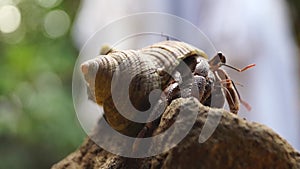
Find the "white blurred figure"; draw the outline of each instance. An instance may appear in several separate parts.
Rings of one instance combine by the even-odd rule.
[[[238,87],[240,93],[245,100],[250,103],[252,107],[252,111],[248,112],[242,107],[239,115],[253,121],[264,124],[276,131],[297,149],[300,150],[300,119],[299,104],[299,82],[297,52],[298,52],[292,36],[288,14],[287,4],[282,0],[231,0],[227,1],[207,0],[174,1],[170,0],[161,1],[157,0],[147,1],[132,0],[122,1],[112,0],[108,1],[102,0],[95,1],[89,0],[84,0],[76,21],[73,33],[77,46],[80,49],[88,38],[94,34],[97,30],[106,24],[124,16],[138,12],[163,12],[173,14],[188,20],[200,28],[209,38],[213,43],[217,49],[223,51],[227,57],[227,62],[237,67],[242,67],[250,63],[255,63],[258,65],[252,69],[241,73],[226,69],[233,80],[244,85],[244,87]]]
[[[294,42],[288,13],[287,4],[282,0],[267,0],[263,1],[255,0],[238,1],[240,0],[222,1],[211,0],[207,5],[207,9],[214,12],[208,12],[200,18],[200,28],[209,36],[216,46],[227,54],[230,63],[236,65],[246,65],[252,62],[258,64],[253,70],[242,73],[238,73],[230,72],[231,78],[246,85],[243,88],[239,87],[241,95],[251,104],[253,108],[251,112],[241,110],[241,116],[245,117],[249,120],[259,122],[268,126],[273,129],[283,137],[297,149],[300,150],[300,132],[299,91],[298,56],[298,52]]]

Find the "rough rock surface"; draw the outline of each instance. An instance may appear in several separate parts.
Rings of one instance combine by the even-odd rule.
[[[108,152],[99,147],[91,139],[86,139],[79,149],[69,155],[64,159],[52,167],[53,169],[74,168],[92,168],[115,169],[126,168],[130,169],[135,168],[143,168],[150,169],[166,168],[170,169],[181,168],[191,168],[204,169],[208,168],[221,169],[231,169],[235,168],[239,169],[260,169],[264,168],[283,169],[300,169],[300,154],[288,143],[277,134],[266,126],[256,123],[250,122],[224,110],[218,109],[211,109],[200,104],[196,99],[189,98],[187,99],[180,99],[174,100],[164,113],[158,128],[153,133],[159,133],[170,127],[174,121],[180,109],[184,108],[188,111],[198,113],[197,119],[192,129],[186,137],[176,146],[163,154],[146,158],[142,158],[138,159],[121,157]],[[208,112],[214,118],[222,116],[219,124],[212,136],[205,142],[200,144],[198,141],[201,130],[208,116]],[[172,139],[172,136],[165,139]],[[167,141],[162,142],[167,144]],[[164,144],[159,145],[164,147]]]

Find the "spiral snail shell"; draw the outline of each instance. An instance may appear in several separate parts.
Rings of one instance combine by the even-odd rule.
[[[216,55],[212,60],[208,61],[208,57],[205,52],[189,44],[178,41],[168,41],[170,40],[156,43],[138,50],[120,50],[107,48],[98,56],[81,64],[81,68],[84,78],[87,83],[89,98],[98,104],[103,106],[104,110],[104,116],[108,123],[116,130],[124,134],[131,136],[135,136],[145,124],[134,122],[121,115],[116,107],[116,103],[124,102],[124,100],[118,99],[113,99],[112,95],[112,91],[126,95],[129,95],[129,99],[132,104],[137,110],[142,111],[148,110],[151,106],[149,100],[149,95],[153,90],[158,89],[165,91],[171,100],[177,97],[179,91],[176,85],[182,78],[182,74],[174,70],[183,62],[189,67],[194,76],[195,84],[200,92],[197,95],[199,101],[204,104],[209,105],[208,101],[211,96],[211,91],[214,90],[213,86],[215,82],[219,82],[230,79],[227,75],[220,67],[225,64],[225,57],[221,54]],[[216,107],[221,107],[224,103],[225,94],[231,110],[234,114],[238,112],[240,98],[234,85],[228,85],[227,83],[222,86],[227,89],[223,91],[219,88],[220,101]],[[118,88],[122,85],[122,81],[116,84],[112,84],[115,74],[122,78],[124,70],[131,78],[129,79],[130,83],[128,91],[119,91]],[[189,91],[194,91],[191,87]],[[154,98],[158,100],[159,98]]]

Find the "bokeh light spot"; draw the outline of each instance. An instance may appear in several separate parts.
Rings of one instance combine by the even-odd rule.
[[[21,22],[21,14],[18,8],[12,5],[5,5],[0,8],[0,31],[4,33],[10,33],[15,31],[19,26]]]
[[[12,0],[0,0],[0,7],[6,5],[14,5],[14,1]]]
[[[46,15],[44,21],[44,28],[47,34],[50,38],[57,38],[66,34],[70,26],[70,20],[69,16],[65,11],[61,10],[53,10]]]

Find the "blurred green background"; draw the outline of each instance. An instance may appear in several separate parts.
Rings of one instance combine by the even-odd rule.
[[[72,75],[73,68],[79,51],[74,47],[70,33],[72,24],[79,6],[79,0],[71,0],[67,1],[57,0],[0,0],[0,169],[29,168],[33,169],[48,168],[76,149],[82,142],[85,135],[79,124],[73,107],[71,91]],[[294,19],[295,36],[298,41],[300,40],[300,12],[300,2],[297,0],[289,0],[292,15]],[[11,18],[5,20],[5,14],[9,13]]]
[[[79,5],[79,0],[64,1],[60,0],[0,0],[0,93],[0,169],[29,168],[33,169],[48,168],[76,149],[82,142],[85,135],[79,124],[73,107],[71,90],[73,67],[79,52],[73,47],[73,43],[69,33],[77,10]],[[11,18],[4,20],[3,17],[9,15]]]

